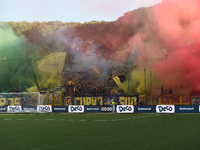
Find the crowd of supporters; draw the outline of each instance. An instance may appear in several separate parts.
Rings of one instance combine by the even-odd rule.
[[[110,87],[106,85],[106,84],[102,82],[96,83],[96,82],[92,84],[87,82],[83,82],[80,80],[75,81],[72,79],[63,84],[62,87],[62,91],[64,96],[75,96],[73,95],[79,96],[83,96],[102,95],[110,94],[113,95],[120,94],[124,94],[124,91],[121,89],[119,90],[118,91],[116,87]]]

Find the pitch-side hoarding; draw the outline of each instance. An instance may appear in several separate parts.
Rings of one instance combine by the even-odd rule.
[[[85,111],[83,112],[90,113],[97,113],[101,112],[101,106],[85,106],[84,109],[85,107]]]
[[[40,112],[52,112],[52,106],[50,105],[38,105],[37,107],[37,111]]]
[[[12,106],[7,106],[7,112],[12,113],[21,112],[22,111],[22,107],[19,105],[16,105]]]
[[[134,113],[156,113],[156,106],[154,105],[138,105],[134,106]]]
[[[199,106],[197,105],[175,105],[175,113],[199,113]]]
[[[68,106],[54,106],[53,108],[53,112],[68,112]]]
[[[156,113],[174,113],[175,112],[175,108],[174,105],[156,105]]]
[[[117,113],[133,113],[134,111],[134,106],[132,105],[117,105],[116,110]]]
[[[34,113],[32,112],[37,112],[37,106],[22,106],[22,111],[25,112]]]
[[[3,106],[0,106],[0,112],[6,112],[7,111],[7,107]]]
[[[69,105],[68,108],[68,112],[71,113],[84,113],[84,105]]]

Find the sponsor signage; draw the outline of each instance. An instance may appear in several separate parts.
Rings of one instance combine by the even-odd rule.
[[[197,105],[176,105],[175,108],[175,113],[199,113],[199,110]]]
[[[22,107],[23,112],[28,112],[32,113],[33,112],[37,112],[37,106],[26,106]]]
[[[37,107],[37,111],[40,112],[52,112],[52,106],[50,105],[38,105]]]
[[[20,112],[22,111],[22,107],[18,105],[14,106],[7,106],[7,112],[13,112],[11,113]]]
[[[137,113],[155,113],[156,111],[156,106],[154,105],[150,106],[152,105],[145,105],[141,106],[134,106],[134,112]]]
[[[134,111],[134,106],[132,105],[117,105],[116,110],[117,113],[133,113]]]
[[[0,106],[0,112],[6,112],[6,110],[7,112],[6,107],[2,106],[1,108]]]
[[[69,105],[68,108],[68,112],[71,113],[84,113],[84,106],[82,105]]]
[[[97,112],[101,112],[101,106],[85,106],[85,112],[91,113],[89,112],[93,113]]]
[[[102,106],[101,108],[101,112],[113,112],[114,107],[112,106]]]
[[[114,100],[117,104],[118,105],[137,105],[138,95],[125,96],[119,95],[112,96],[110,95],[103,95],[105,96],[99,95],[95,95],[97,96],[85,96],[75,97],[74,100],[74,104],[77,105],[83,105],[92,106],[90,105],[97,106],[102,106],[104,107],[109,105],[109,103],[110,105],[113,98]]]
[[[156,105],[156,113],[174,113],[175,111],[175,106],[173,105]]]
[[[53,108],[53,112],[68,112],[68,106],[54,106]]]

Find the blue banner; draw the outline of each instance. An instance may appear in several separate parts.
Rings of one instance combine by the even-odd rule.
[[[199,105],[175,105],[175,113],[199,113]]]
[[[114,101],[116,105],[137,105],[138,103],[138,95],[131,95],[127,96],[121,95],[115,95],[99,96],[95,95],[97,96],[76,96],[74,99],[74,100],[73,104],[78,105],[89,105],[98,106],[111,105],[111,102]]]
[[[85,107],[84,112],[89,113],[97,113],[101,112],[101,106],[83,106]]]
[[[22,106],[23,113],[24,112],[37,112],[37,106]]]
[[[0,106],[0,112],[6,112],[7,111],[7,107],[5,106]]]
[[[138,106],[134,106],[134,113],[156,113],[156,106],[154,105],[138,105],[140,106],[136,105]]]
[[[53,106],[53,112],[68,112],[68,106]]]

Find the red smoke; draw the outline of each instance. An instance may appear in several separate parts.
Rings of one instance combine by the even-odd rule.
[[[200,25],[200,0],[167,0],[162,3],[152,8],[154,16],[153,17],[155,24],[157,24],[157,28],[159,33],[159,36],[163,39],[166,46],[166,50],[168,54],[166,59],[157,63],[152,67],[158,77],[164,82],[162,83],[174,86],[186,86],[190,85],[190,90],[197,90],[200,86],[200,65],[199,61],[200,55],[200,33],[199,29]]]

